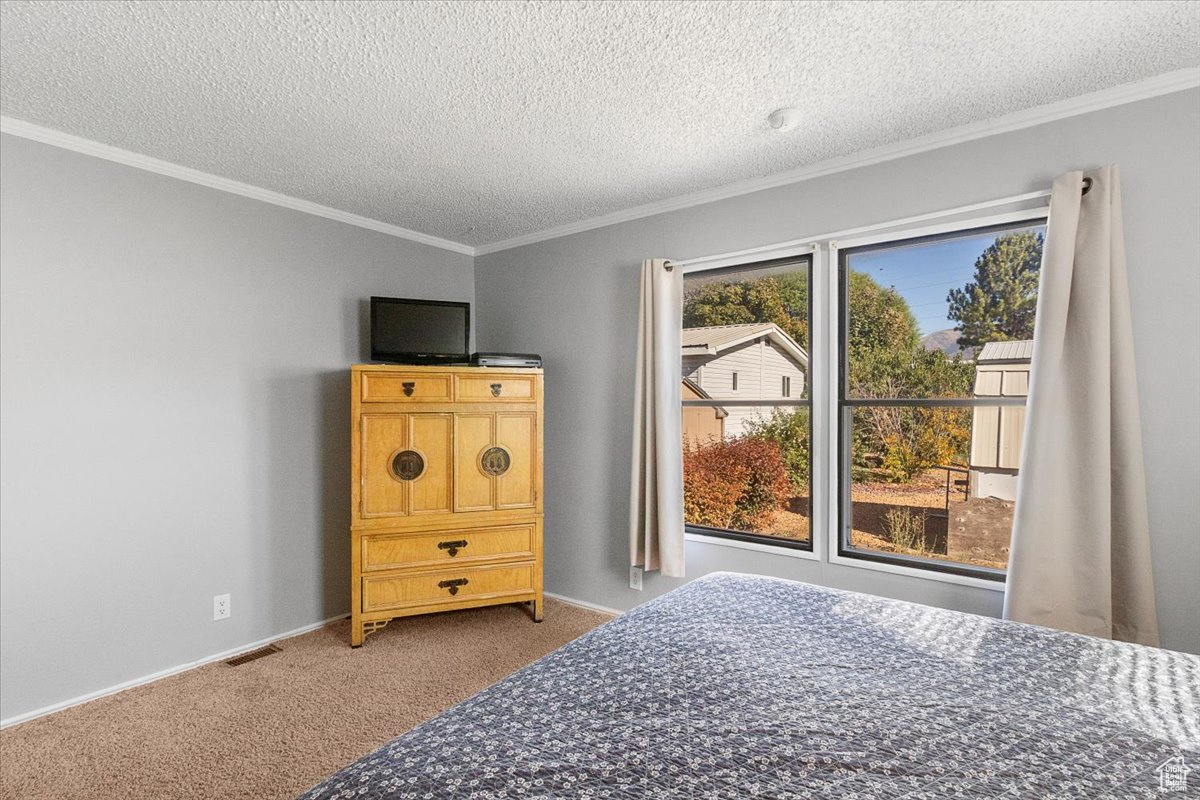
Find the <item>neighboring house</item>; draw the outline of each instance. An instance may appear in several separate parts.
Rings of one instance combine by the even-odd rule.
[[[722,407],[696,407],[683,407],[682,424],[682,433],[684,442],[690,444],[702,444],[708,442],[721,441],[724,437],[724,422],[729,413]],[[681,393],[683,400],[704,399],[712,399],[707,393],[690,379],[683,378]]]
[[[1025,414],[1024,406],[975,407],[972,417],[969,488],[972,497],[993,497],[1010,501],[1015,501],[1017,473],[1020,463]],[[1033,345],[1031,340],[986,343],[980,351],[977,359],[973,397],[1026,397],[1028,393],[1029,375]]]
[[[721,400],[796,399],[803,397],[809,355],[775,323],[753,323],[748,324],[687,328],[682,331],[682,354],[683,376],[711,398]],[[742,436],[750,419],[770,417],[771,406],[727,406],[724,421],[724,436],[731,437]]]

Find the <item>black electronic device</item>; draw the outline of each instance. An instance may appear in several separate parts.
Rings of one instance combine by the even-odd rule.
[[[371,357],[372,361],[411,364],[445,364],[466,363],[470,358],[470,303],[379,297],[370,297]]]
[[[541,355],[532,354],[480,352],[472,355],[471,364],[475,366],[488,367],[519,368],[539,368],[543,365]]]

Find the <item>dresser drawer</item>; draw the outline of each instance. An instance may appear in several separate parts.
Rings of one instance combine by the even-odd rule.
[[[426,567],[500,559],[529,560],[534,558],[535,524],[528,524],[464,531],[451,531],[429,534],[400,534],[364,535],[362,539],[362,568],[364,572],[415,567]]]
[[[438,373],[362,372],[360,401],[393,403],[406,402],[450,402],[452,395],[452,375]]]
[[[367,576],[363,577],[362,600],[363,612],[368,612],[419,606],[432,606],[470,600],[499,598],[505,596],[528,595],[534,591],[534,564],[514,564],[501,566],[479,567],[393,576]]]
[[[476,374],[455,376],[455,399],[460,402],[531,402],[536,400],[537,375],[514,375],[508,374],[491,376]]]

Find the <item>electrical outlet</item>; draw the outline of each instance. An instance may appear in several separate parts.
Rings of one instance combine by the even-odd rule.
[[[630,588],[641,591],[643,587],[642,585],[643,569],[635,566],[630,566],[629,583]]]
[[[230,594],[214,595],[213,602],[213,620],[228,619],[231,615],[231,598]]]

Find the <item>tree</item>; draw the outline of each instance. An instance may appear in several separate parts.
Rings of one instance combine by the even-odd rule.
[[[1040,268],[1044,238],[1041,233],[1017,232],[997,237],[975,262],[974,280],[961,289],[951,290],[948,295],[949,317],[959,323],[956,327],[961,333],[957,343],[961,348],[981,346],[987,342],[1031,339],[1033,335]]]
[[[703,283],[685,292],[683,315],[683,328],[738,324],[774,322],[803,348],[808,348],[808,288],[807,275],[802,272],[761,278],[730,283],[724,282]]]
[[[928,351],[921,346],[919,328],[906,300],[895,289],[881,287],[868,274],[851,272],[849,281],[847,329],[848,387],[851,398],[933,398],[962,397],[968,395],[975,367],[957,356],[951,358],[940,350]],[[853,419],[852,467],[857,479],[881,478],[905,482],[926,469],[955,460],[963,450],[970,426],[964,429],[959,416],[941,409],[866,405],[855,409]]]
[[[869,351],[882,350],[893,353],[909,354],[920,347],[920,332],[916,319],[903,296],[891,288],[880,287],[868,274],[850,271],[848,292],[847,346],[852,372],[856,361]]]

